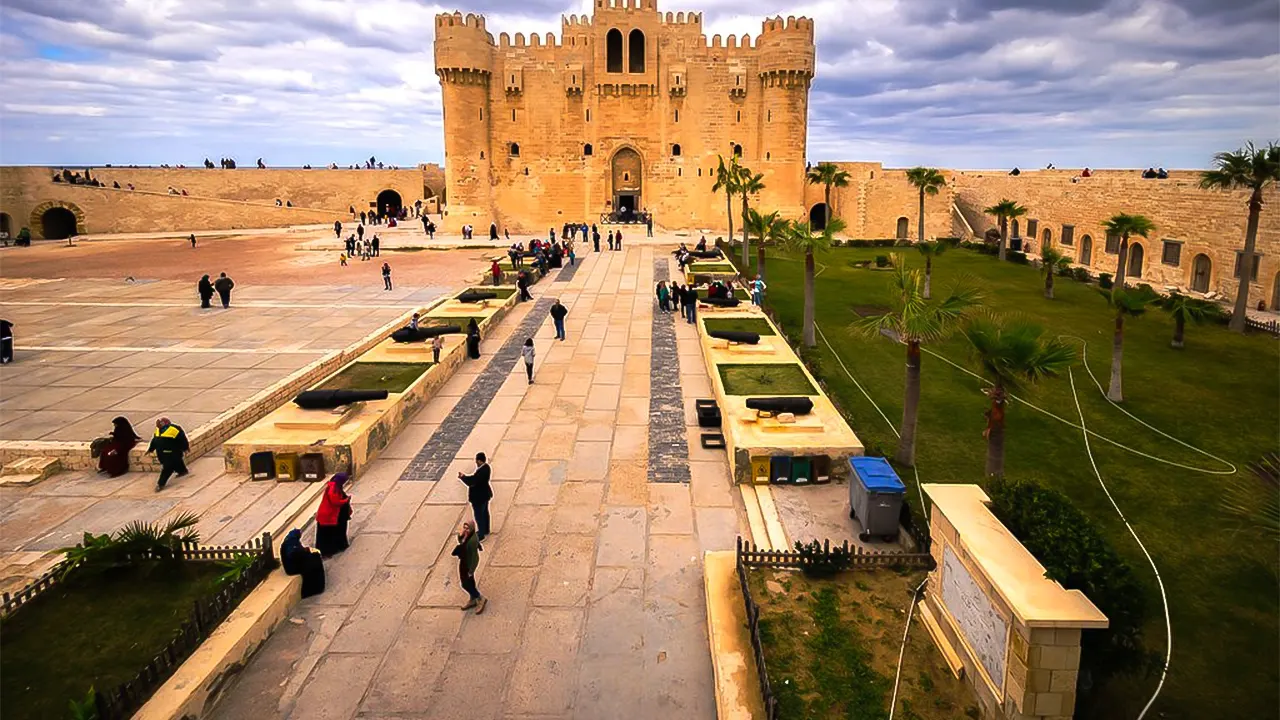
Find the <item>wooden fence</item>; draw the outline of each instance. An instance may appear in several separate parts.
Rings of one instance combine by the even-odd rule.
[[[1274,336],[1280,336],[1280,321],[1273,320],[1265,322],[1250,318],[1246,318],[1246,327],[1251,330],[1270,334]]]
[[[181,545],[177,553],[177,559],[200,562],[230,561],[243,556],[251,556],[256,559],[239,577],[222,585],[214,595],[196,600],[190,616],[167,645],[132,679],[112,689],[98,690],[95,697],[98,720],[122,720],[130,717],[151,695],[195,650],[229,614],[243,596],[265,578],[276,565],[270,533],[264,535],[242,546],[200,546],[191,542]],[[15,594],[4,593],[0,618],[7,618],[51,588],[59,584],[58,575],[62,567],[56,567]]]
[[[736,569],[744,602],[752,649],[757,671],[761,694],[765,711],[765,720],[777,720],[778,716],[777,701],[772,692],[759,632],[759,609],[752,596],[747,579],[743,547],[745,542],[739,537],[736,559]]]

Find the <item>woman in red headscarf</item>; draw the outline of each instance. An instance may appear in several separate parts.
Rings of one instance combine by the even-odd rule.
[[[325,489],[316,517],[317,526],[315,547],[326,558],[348,548],[347,527],[352,513],[350,496],[344,490],[349,478],[346,473],[337,473],[330,480]]]

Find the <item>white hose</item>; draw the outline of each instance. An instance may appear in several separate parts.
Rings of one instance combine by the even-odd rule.
[[[914,609],[918,601],[921,589],[927,580],[926,576],[920,583],[913,592],[911,605],[910,604],[898,657],[888,720],[893,720],[898,692],[903,661]]]

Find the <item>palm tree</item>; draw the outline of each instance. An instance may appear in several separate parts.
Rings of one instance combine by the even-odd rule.
[[[736,156],[732,157],[727,166],[723,157],[718,155],[718,166],[716,170],[716,181],[713,187],[713,192],[723,191],[726,197],[726,202],[728,221],[728,240],[732,242],[734,231],[732,209],[732,198],[737,191],[737,183],[740,176]]]
[[[1044,297],[1048,299],[1054,299],[1054,277],[1056,273],[1070,266],[1071,262],[1070,258],[1051,246],[1046,245],[1042,250],[1040,271],[1045,278]]]
[[[1075,350],[1058,338],[1046,338],[1044,329],[1036,324],[1020,319],[1005,321],[990,317],[973,319],[963,331],[971,347],[971,353],[981,372],[993,386],[986,391],[992,404],[987,412],[987,427],[984,434],[987,439],[986,476],[1003,477],[1004,456],[1005,415],[1008,393],[1046,377],[1057,376],[1075,361]]]
[[[1118,252],[1117,270],[1115,278],[1115,282],[1118,287],[1124,287],[1129,243],[1129,238],[1134,234],[1145,238],[1157,228],[1152,221],[1145,216],[1120,213],[1102,224],[1109,235],[1114,234],[1120,237]]]
[[[816,340],[814,328],[815,300],[815,264],[814,253],[829,250],[835,235],[845,229],[845,223],[839,219],[830,219],[821,232],[815,235],[808,222],[795,222],[791,224],[790,230],[787,234],[787,245],[794,251],[804,253],[805,261],[804,300],[802,340],[806,347],[816,347]]]
[[[758,241],[757,250],[757,265],[756,274],[765,279],[765,242],[780,244],[785,241],[790,224],[775,211],[765,215],[753,208],[748,213],[747,226],[752,234],[756,236]]]
[[[921,386],[921,344],[944,339],[981,299],[976,289],[956,286],[946,298],[936,303],[929,303],[922,289],[927,287],[927,275],[922,279],[920,270],[907,270],[900,255],[894,255],[894,300],[891,312],[866,318],[857,324],[860,330],[871,336],[887,331],[907,346],[907,356],[903,415],[900,437],[895,459],[906,466],[914,466],[917,421]]]
[[[1098,290],[1107,300],[1109,304],[1115,311],[1115,322],[1110,380],[1106,397],[1115,403],[1123,402],[1122,385],[1122,364],[1125,317],[1138,317],[1145,313],[1147,306],[1157,298],[1154,294],[1144,291],[1131,291],[1117,285],[1110,290]]]
[[[984,209],[984,213],[998,218],[1000,230],[999,260],[1005,260],[1008,243],[1008,225],[1010,220],[1027,214],[1027,209],[1008,199],[1001,199],[997,204]]]
[[[1156,303],[1159,307],[1169,312],[1175,323],[1175,328],[1171,346],[1176,349],[1182,349],[1184,345],[1184,335],[1186,323],[1190,321],[1196,323],[1219,317],[1222,312],[1217,304],[1184,295],[1175,291],[1167,297],[1160,298]]]
[[[809,184],[820,184],[825,187],[824,196],[824,201],[826,209],[826,222],[829,223],[833,217],[831,191],[833,187],[843,188],[847,187],[851,178],[848,172],[842,170],[836,165],[832,163],[821,163],[808,169],[806,179]]]
[[[1280,183],[1280,145],[1270,142],[1265,149],[1257,148],[1250,142],[1235,152],[1218,153],[1214,158],[1215,168],[1201,173],[1200,187],[1206,189],[1246,189],[1250,191],[1248,221],[1243,252],[1240,260],[1239,283],[1229,328],[1238,332],[1244,332],[1247,316],[1249,282],[1251,281],[1259,221],[1265,188]]]
[[[924,276],[923,293],[922,297],[927,300],[931,298],[931,278],[932,264],[933,260],[945,252],[949,247],[946,242],[936,241],[925,241],[921,240],[916,245],[916,249],[926,258],[926,263]]]
[[[763,174],[753,172],[745,166],[740,166],[738,170],[739,174],[735,189],[742,195],[742,208],[743,230],[744,239],[742,253],[742,266],[744,270],[749,266],[749,242],[747,224],[749,205],[749,196],[758,193],[764,189]]]
[[[925,195],[937,195],[939,191],[946,183],[943,174],[935,168],[915,167],[906,171],[907,180],[919,190],[918,242],[923,242],[925,238],[924,230],[925,218]]]

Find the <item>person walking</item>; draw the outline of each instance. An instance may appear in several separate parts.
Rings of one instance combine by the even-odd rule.
[[[189,235],[189,241],[193,249],[196,249],[197,241],[196,237],[193,233]]]
[[[647,213],[646,216],[647,236],[651,238],[653,235],[653,217],[651,213]]]
[[[375,233],[371,242],[372,256],[376,257],[380,256],[380,239],[376,233]]]
[[[767,287],[762,276],[757,275],[751,285],[752,304],[758,306],[762,306],[763,302],[763,294]]]
[[[568,258],[571,266],[575,265],[576,261],[576,256],[573,242],[568,246]]]
[[[339,220],[335,220],[334,226],[335,238],[340,239],[341,237],[342,225]]]
[[[147,451],[148,455],[154,452],[161,466],[156,488],[157,493],[163,489],[172,475],[176,473],[180,477],[187,475],[188,471],[183,456],[189,449],[189,442],[184,430],[166,417],[161,417],[156,422],[156,429]]]
[[[348,265],[347,260],[347,255],[344,253],[340,253],[340,266],[345,267]]]
[[[620,251],[622,248],[622,233],[620,229],[615,233],[614,241],[614,245],[613,249],[616,251]]]
[[[554,324],[556,335],[556,339],[563,341],[566,339],[564,322],[568,312],[567,308],[561,304],[558,297],[551,307],[549,312]]]
[[[528,290],[528,276],[526,272],[520,271],[517,276],[517,286],[519,293],[519,301],[531,300],[532,297]]]
[[[345,488],[349,478],[348,473],[340,472],[332,476],[324,491],[321,504],[316,514],[316,548],[325,559],[350,547],[347,532],[349,521],[352,515],[351,498]]]
[[[692,285],[688,285],[682,290],[686,300],[685,311],[686,319],[689,324],[694,324],[696,321],[696,312],[698,300],[697,290]]]
[[[521,350],[521,354],[524,362],[528,380],[528,384],[532,385],[533,379],[533,371],[535,359],[535,350],[532,338],[527,338]]]
[[[381,270],[384,281],[385,290],[389,291],[393,289],[391,275],[391,269],[388,263],[384,262]]]
[[[468,501],[471,505],[476,524],[478,538],[481,542],[489,535],[490,526],[489,502],[494,495],[490,484],[491,472],[485,453],[478,452],[475,459],[477,467],[476,471],[470,475],[459,472],[457,477],[468,487]],[[531,348],[531,339],[526,346]]]
[[[440,354],[443,347],[443,335],[436,335],[432,337],[431,343],[431,347],[433,355],[433,363],[438,364],[440,361]]]
[[[198,292],[201,302],[201,308],[206,309],[210,308],[212,298],[215,293],[214,286],[210,280],[208,274],[202,276],[198,284]]]
[[[458,545],[451,551],[451,555],[458,558],[460,585],[469,595],[469,601],[461,607],[463,611],[475,608],[476,615],[482,614],[488,601],[479,593],[475,579],[475,572],[478,566],[481,547],[475,526],[470,522],[464,522],[457,536]]]
[[[494,286],[500,285],[502,274],[501,268],[497,260],[494,260],[491,265],[490,271]]]
[[[656,292],[658,300],[659,308],[662,313],[670,313],[670,292],[665,281],[660,281],[657,286]]]
[[[473,359],[480,358],[479,345],[481,339],[477,321],[473,316],[469,321],[466,331],[466,343],[468,356]]]
[[[227,276],[224,271],[212,285],[218,294],[223,308],[229,308],[231,296],[231,292],[235,285],[233,280]]]

